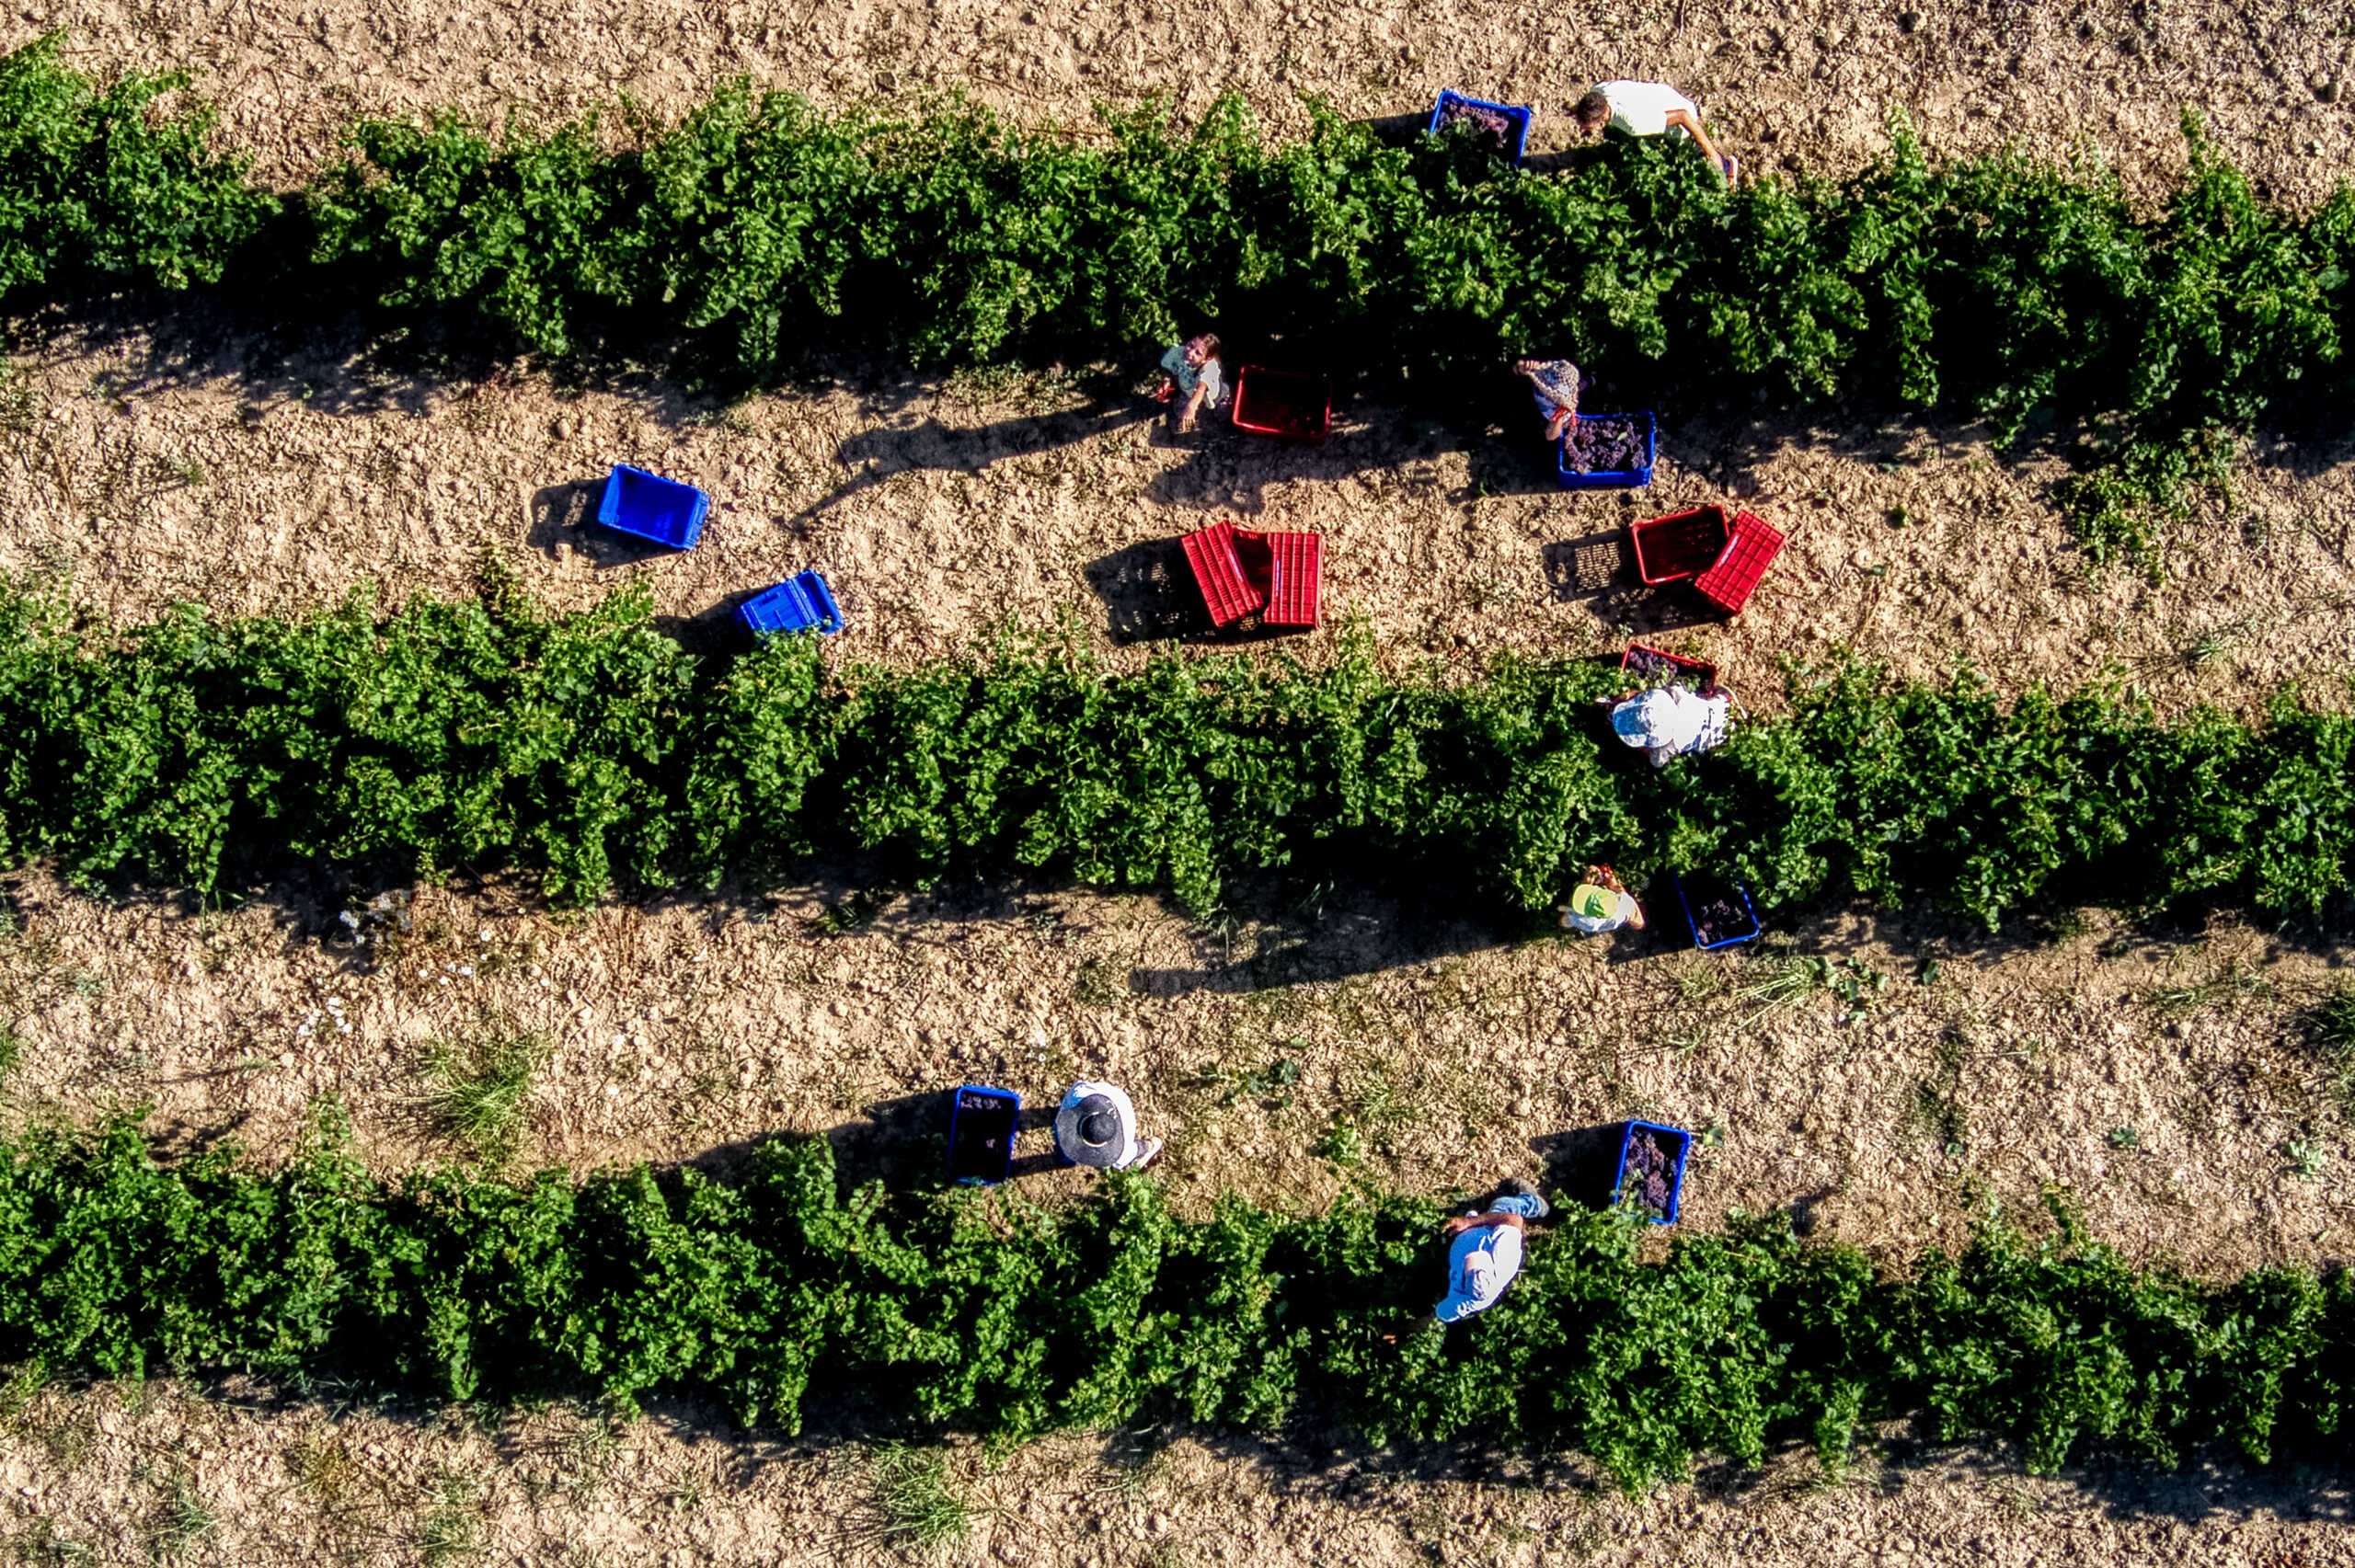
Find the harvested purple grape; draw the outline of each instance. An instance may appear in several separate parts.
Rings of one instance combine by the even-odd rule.
[[[1645,453],[1641,429],[1632,418],[1582,418],[1566,435],[1566,457],[1571,470],[1581,473],[1625,472],[1644,466]]]
[[[1451,97],[1441,109],[1440,120],[1442,127],[1467,125],[1499,155],[1509,157],[1512,155],[1515,138],[1515,125],[1511,118],[1500,112]]]
[[[1662,1220],[1669,1217],[1672,1196],[1675,1162],[1672,1150],[1664,1150],[1659,1138],[1648,1130],[1636,1130],[1627,1141],[1621,1189],[1623,1196],[1642,1206]]]

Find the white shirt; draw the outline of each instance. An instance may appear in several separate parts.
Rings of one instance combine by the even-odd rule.
[[[1729,701],[1723,693],[1706,699],[1681,685],[1648,690],[1617,704],[1612,711],[1613,728],[1626,744],[1647,750],[1655,765],[1664,765],[1671,757],[1710,750],[1726,740]]]
[[[1667,115],[1679,108],[1698,117],[1698,108],[1692,100],[1664,84],[1617,80],[1598,84],[1595,89],[1603,95],[1612,110],[1608,124],[1634,137],[1660,136],[1668,132]]]

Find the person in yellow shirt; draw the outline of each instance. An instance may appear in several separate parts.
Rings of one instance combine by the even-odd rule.
[[[1642,930],[1647,924],[1640,906],[1608,865],[1590,865],[1572,890],[1569,902],[1559,907],[1562,927],[1590,934],[1603,934],[1624,928]]]

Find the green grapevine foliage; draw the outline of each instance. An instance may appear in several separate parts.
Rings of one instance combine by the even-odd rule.
[[[330,318],[369,305],[399,321],[444,316],[479,340],[549,354],[684,352],[701,372],[745,385],[778,378],[813,344],[893,349],[925,361],[1125,349],[1203,318],[1276,332],[1339,370],[1463,395],[1512,356],[1554,351],[1606,372],[1628,398],[1835,397],[1933,407],[1989,421],[1998,439],[2097,455],[2069,487],[2092,551],[2149,555],[2148,514],[2217,465],[2220,436],[2269,412],[2311,413],[2347,390],[2340,352],[2355,302],[2355,189],[2302,220],[2264,205],[2187,116],[2190,168],[2160,210],[2138,213],[2108,169],[2005,153],[1933,162],[1901,121],[1890,154],[1846,181],[1771,176],[1728,190],[1687,148],[1620,141],[1571,175],[1510,169],[1458,139],[1395,146],[1319,108],[1305,138],[1269,145],[1231,97],[1182,131],[1160,109],[1103,112],[1100,140],[1017,130],[969,105],[904,120],[729,83],[674,126],[644,118],[492,131],[449,116],[352,125],[346,159],[286,201],[249,186],[238,163],[209,155],[203,106],[161,98],[174,80],[132,78],[104,91],[63,67],[49,38],[0,62],[0,290],[86,275],[178,286],[228,278],[279,312],[304,299]]]
[[[499,581],[477,601],[419,601],[386,615],[362,597],[293,619],[213,620],[192,608],[119,635],[79,630],[53,601],[0,594],[0,862],[50,855],[84,884],[141,879],[213,892],[305,859],[371,863],[395,874],[522,868],[562,899],[590,900],[612,887],[757,880],[810,853],[866,853],[908,882],[1026,868],[1108,887],[1166,888],[1204,911],[1237,871],[1330,875],[1372,863],[1475,883],[1511,907],[1546,909],[1582,864],[1603,859],[1642,881],[1699,867],[1738,874],[1766,910],[1830,898],[1941,901],[1993,925],[2036,900],[2143,909],[2191,895],[2237,900],[2279,920],[2342,919],[2355,864],[2355,717],[2280,695],[2258,724],[2203,711],[2164,724],[2127,691],[2028,692],[2007,703],[1967,672],[1940,684],[1899,682],[1860,662],[1792,674],[1789,715],[1748,726],[1724,750],[1659,771],[1608,736],[1592,702],[1617,683],[1616,670],[1497,658],[1475,679],[1436,670],[1385,674],[1363,635],[1343,632],[1327,667],[1235,654],[1161,656],[1132,674],[1109,674],[1066,644],[1010,635],[990,649],[904,670],[831,666],[813,639],[776,639],[741,655],[690,655],[655,630],[642,585],[580,613],[552,615]]]
[[[1775,1444],[1797,1440],[1842,1463],[1861,1423],[1921,1413],[1947,1437],[2016,1441],[2031,1469],[2050,1471],[2091,1443],[2165,1463],[2218,1447],[2259,1463],[2333,1453],[2355,1382],[2355,1291],[2346,1272],[2270,1268],[2220,1285],[2130,1265],[2071,1231],[2032,1242],[1990,1212],[1959,1254],[1926,1253],[1899,1276],[1847,1249],[1800,1243],[1781,1216],[1679,1237],[1663,1263],[1638,1262],[1637,1226],[1617,1214],[1577,1212],[1534,1240],[1526,1270],[1499,1307],[1442,1335],[1394,1336],[1435,1300],[1443,1265],[1432,1203],[1355,1191],[1321,1217],[1288,1218],[1229,1199],[1204,1220],[1175,1218],[1150,1178],[1117,1175],[1087,1204],[1049,1214],[1005,1191],[843,1189],[825,1140],[763,1142],[730,1183],[684,1168],[506,1181],[459,1169],[377,1183],[358,1166],[331,1112],[293,1162],[263,1172],[222,1150],[163,1168],[128,1121],[81,1135],[49,1129],[0,1148],[0,1356],[61,1375],[140,1376],[230,1367],[457,1400],[703,1393],[744,1420],[797,1429],[813,1401],[867,1424],[964,1429],[1005,1444],[1051,1431],[1172,1419],[1271,1429],[1298,1415],[1338,1420],[1375,1443],[1467,1437],[1511,1448],[1588,1453],[1627,1488],[1682,1474],[1705,1451],[1754,1466]]]

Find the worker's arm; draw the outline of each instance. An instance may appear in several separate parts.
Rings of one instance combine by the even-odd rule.
[[[1208,381],[1204,379],[1197,381],[1194,390],[1187,401],[1179,418],[1178,428],[1181,431],[1191,429],[1198,413],[1203,405],[1208,390]]]
[[[1444,1223],[1443,1233],[1453,1236],[1470,1229],[1506,1226],[1525,1233],[1527,1226],[1522,1216],[1512,1211],[1492,1210],[1483,1215],[1454,1217]]]
[[[1711,162],[1722,171],[1723,162],[1721,155],[1704,130],[1697,113],[1682,108],[1669,109],[1665,116],[1665,126],[1669,128],[1681,128],[1686,131]]]

